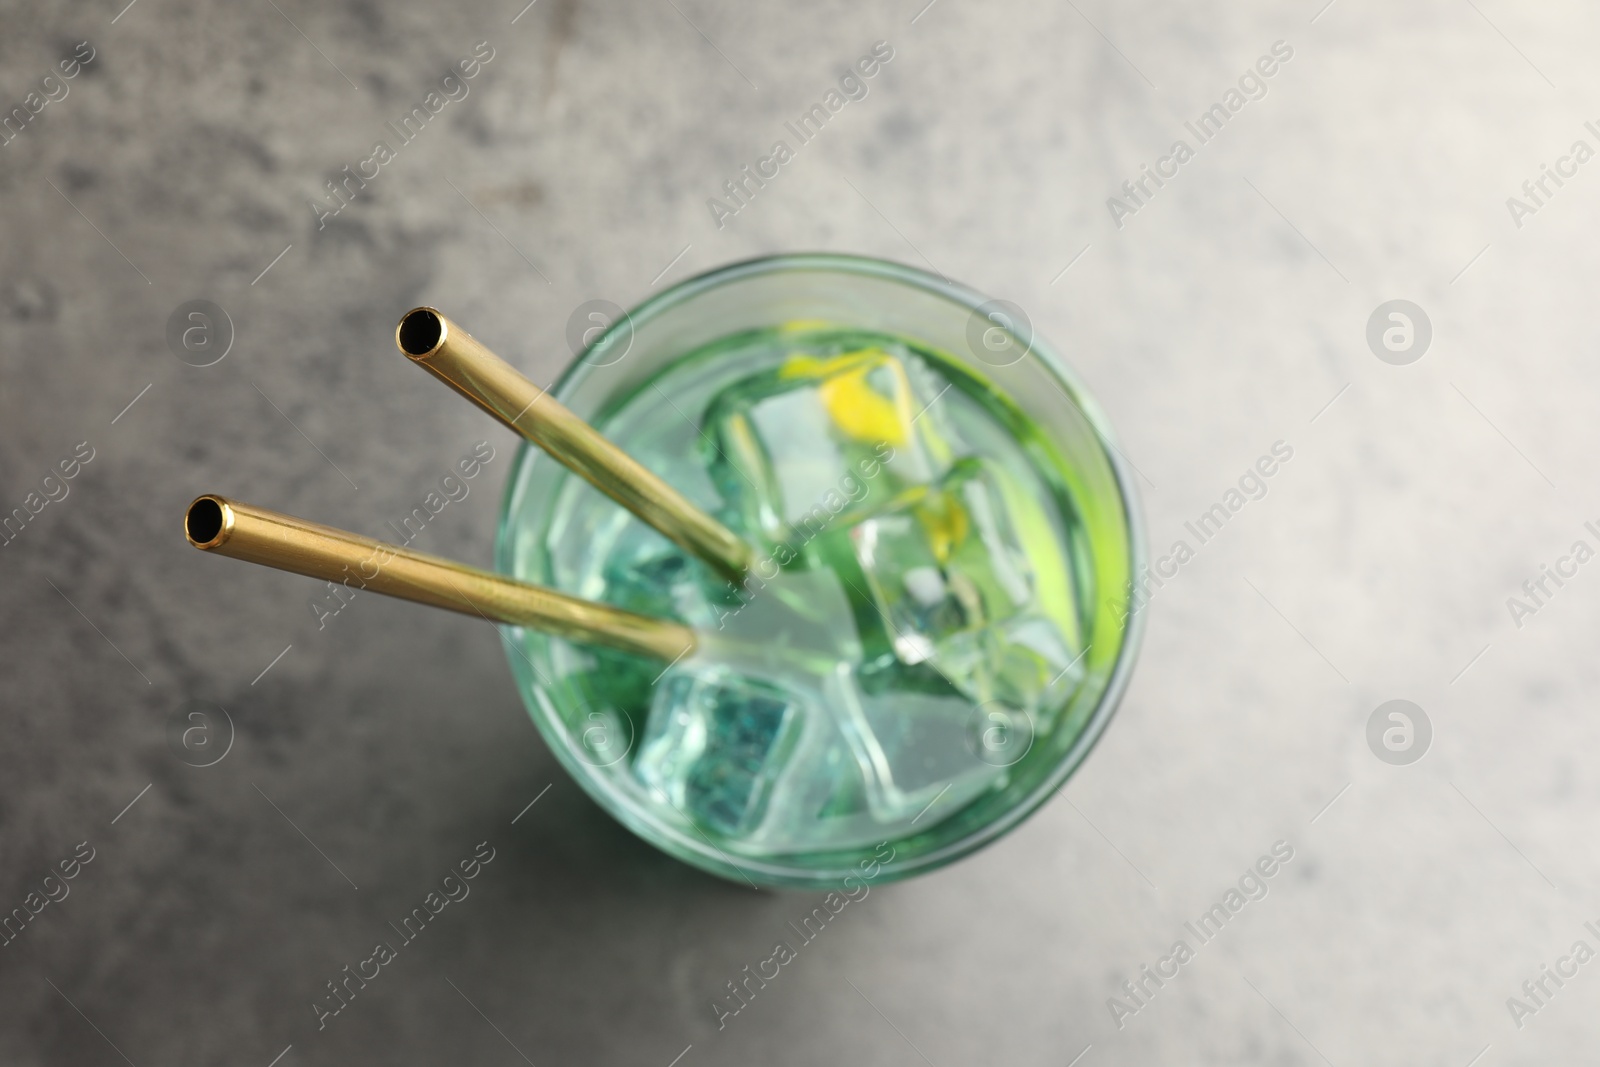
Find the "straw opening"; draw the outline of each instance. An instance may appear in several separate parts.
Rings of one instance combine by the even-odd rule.
[[[220,502],[212,497],[204,496],[195,500],[190,506],[185,518],[185,530],[190,542],[197,547],[207,547],[222,534],[225,523],[224,511]]]
[[[412,310],[401,321],[398,332],[398,339],[401,349],[410,356],[419,357],[432,353],[443,341],[445,330],[440,316],[430,308],[423,307]]]

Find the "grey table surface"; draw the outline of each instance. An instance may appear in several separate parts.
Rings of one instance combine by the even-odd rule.
[[[1575,943],[1598,949],[1600,857],[1588,842],[1600,804],[1594,707],[1600,568],[1570,558],[1575,541],[1598,548],[1593,297],[1599,253],[1598,10],[1578,2],[1306,0],[1188,5],[1131,2],[746,5],[721,0],[198,3],[180,0],[35,5],[0,3],[0,105],[40,109],[0,150],[0,504],[8,515],[81,445],[94,456],[0,551],[0,908],[40,908],[0,953],[0,1061],[9,1064],[933,1064],[1529,1064],[1593,1062],[1600,970]],[[624,831],[563,774],[523,712],[493,632],[467,620],[367,596],[318,629],[311,581],[196,555],[179,536],[183,505],[208,489],[373,533],[410,511],[479,439],[497,451],[470,494],[431,523],[417,547],[486,563],[513,442],[394,353],[391,329],[405,306],[435,302],[540,381],[565,365],[567,318],[587,299],[630,303],[720,262],[797,248],[860,252],[933,268],[1025,308],[1101,401],[1138,476],[1158,557],[1280,440],[1294,457],[1151,598],[1142,660],[1112,729],[1064,792],[1001,842],[945,870],[872,891],[720,1029],[712,1002],[818,901],[812,892],[756,892],[685,868]],[[482,841],[495,855],[462,899],[321,1030],[312,1003]],[[750,203],[721,224],[707,203],[880,40],[894,58]],[[493,57],[335,218],[311,206],[481,41]],[[235,724],[231,750],[211,768],[187,766],[168,745],[169,721],[191,699],[222,704]],[[226,309],[235,338],[214,366],[181,363],[166,341],[169,316],[195,298]],[[1187,933],[1277,841],[1294,854],[1212,940]],[[1387,762],[1367,740],[1375,708],[1411,700],[1432,728]],[[1393,299],[1414,301],[1432,327],[1399,353],[1368,345],[1368,318]],[[1194,956],[1137,998],[1122,989],[1181,940]],[[71,80],[43,80],[83,40],[94,55]],[[1204,144],[1187,127],[1220,101],[1228,123]],[[1126,195],[1146,164],[1177,174]],[[1277,41],[1292,57],[1246,78]]]

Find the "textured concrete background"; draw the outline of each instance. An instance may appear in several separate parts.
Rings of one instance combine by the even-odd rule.
[[[84,441],[95,457],[0,553],[0,909],[22,906],[81,841],[95,857],[0,955],[0,1060],[8,1064],[668,1063],[1108,1064],[1537,1064],[1593,1060],[1600,962],[1531,999],[1520,991],[1600,921],[1595,633],[1600,629],[1600,564],[1587,564],[1516,624],[1506,602],[1598,521],[1594,299],[1600,163],[1588,163],[1517,226],[1505,202],[1600,119],[1593,5],[1475,0],[1154,3],[906,2],[759,6],[712,0],[479,0],[35,5],[0,2],[0,105],[20,105],[57,61],[88,39],[96,57],[0,154],[0,505],[9,512]],[[372,533],[411,510],[478,439],[498,450],[471,493],[430,525],[418,547],[484,563],[513,443],[393,351],[397,312],[435,302],[542,381],[564,365],[568,315],[594,297],[629,305],[676,279],[739,257],[793,249],[844,249],[928,266],[1023,306],[1096,391],[1139,469],[1157,555],[1280,439],[1294,459],[1153,597],[1143,659],[1119,718],[1065,794],[985,853],[853,905],[720,1032],[711,1005],[817,898],[723,884],[665,858],[604,817],[558,769],[520,707],[494,634],[473,622],[368,595],[317,631],[311,582],[193,553],[178,529],[185,502],[208,489]],[[751,205],[718,229],[705,202],[880,39],[895,58]],[[496,852],[471,889],[320,1032],[310,1004],[482,840]],[[1279,39],[1293,60],[1119,230],[1105,202],[1167,147]],[[485,39],[495,58],[339,216],[320,230],[309,202]],[[197,297],[222,305],[237,335],[226,359],[203,369],[178,361],[164,338],[172,310]],[[168,720],[196,698],[226,706],[237,733],[221,763],[191,768],[168,747]],[[1395,297],[1416,301],[1432,321],[1431,347],[1410,366],[1380,362],[1364,338],[1372,310]],[[1391,698],[1419,704],[1434,732],[1425,759],[1391,766],[1368,748],[1368,716]],[[1209,945],[1184,930],[1280,839],[1295,856]],[[1183,937],[1196,956],[1145,1000],[1118,990]]]

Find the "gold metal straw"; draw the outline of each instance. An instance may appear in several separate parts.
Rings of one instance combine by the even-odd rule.
[[[201,495],[190,505],[184,522],[188,543],[201,550],[483,618],[536,629],[575,641],[596,644],[666,661],[675,661],[697,646],[695,632],[679,623],[634,614],[611,606],[577,598],[442,558],[418,553],[355,534],[213,495]]]
[[[468,399],[581,476],[666,537],[713,566],[723,576],[740,585],[755,557],[749,545],[627,454],[433,307],[418,307],[401,318],[395,337],[401,351]]]

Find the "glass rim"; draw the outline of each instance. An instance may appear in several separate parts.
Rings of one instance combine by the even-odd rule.
[[[850,274],[874,277],[927,292],[973,312],[993,300],[971,288],[904,263],[846,253],[800,252],[767,255],[731,262],[684,279],[642,301],[610,325],[570,361],[547,390],[558,401],[606,364],[588,363],[584,357],[609,341],[622,322],[635,332],[652,319],[711,290],[745,278],[789,271]],[[1126,693],[1144,635],[1144,610],[1130,610],[1123,622],[1121,645],[1104,689],[1070,749],[1036,787],[998,817],[959,838],[901,862],[885,865],[873,883],[895,881],[948,865],[992,843],[1034,814],[1075,772],[1095,746]],[[1128,574],[1134,582],[1147,561],[1146,530],[1132,466],[1116,446],[1108,420],[1066,361],[1034,329],[1024,358],[1037,357],[1087,422],[1112,473],[1127,529]],[[798,867],[740,855],[737,862],[715,847],[684,834],[667,853],[681,859],[680,851],[694,854],[698,868],[737,881],[750,869],[770,884],[810,888],[839,883],[845,876],[861,876],[854,866],[842,866],[835,870]],[[500,507],[497,542],[502,541],[527,456],[543,454],[524,440],[514,461]],[[586,788],[605,810],[657,848],[662,846],[639,828],[656,824]],[[582,783],[585,764],[571,759],[561,740],[546,737],[560,763]],[[497,568],[502,568],[502,543],[495,550]]]

